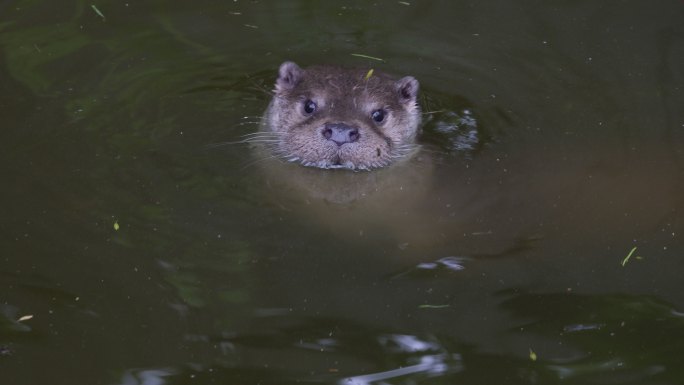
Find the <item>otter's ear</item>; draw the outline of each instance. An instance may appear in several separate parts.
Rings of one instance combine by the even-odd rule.
[[[279,69],[279,74],[278,78],[276,82],[276,92],[281,92],[293,89],[301,80],[303,76],[304,72],[298,65],[293,62],[287,61],[282,63]]]
[[[396,82],[396,88],[398,92],[399,96],[401,102],[406,104],[415,103],[417,98],[417,94],[419,89],[419,83],[416,79],[411,76],[407,76],[400,79]]]

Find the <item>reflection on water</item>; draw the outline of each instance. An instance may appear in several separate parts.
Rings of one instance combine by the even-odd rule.
[[[167,384],[166,377],[174,375],[178,373],[178,371],[173,369],[146,369],[142,370],[132,370],[125,372],[120,383],[122,385],[162,385]]]
[[[506,377],[511,383],[555,383],[559,381],[574,383],[600,383],[610,378],[619,378],[625,383],[642,383],[656,377],[668,383],[676,383],[679,373],[670,369],[680,361],[679,351],[683,317],[672,315],[670,305],[647,298],[635,296],[581,296],[570,294],[539,294],[521,292],[506,294],[507,298],[502,304],[503,308],[525,318],[526,322],[517,322],[501,336],[501,343],[507,344],[515,340],[526,341],[528,345],[510,356],[483,351],[468,344],[433,335],[388,334],[379,329],[338,319],[308,318],[296,319],[287,315],[287,310],[280,316],[266,316],[256,319],[252,332],[210,337],[186,336],[186,340],[220,347],[221,363],[211,364],[189,363],[179,367],[137,369],[127,371],[117,383],[123,385],[187,384],[198,381],[217,382],[264,381],[268,383],[295,383],[301,381],[316,384],[409,384],[493,380]],[[538,356],[533,360],[527,356],[527,348]]]
[[[191,3],[99,1],[96,5],[80,0],[45,2],[23,0],[0,2],[0,324],[0,382],[15,384],[81,384],[163,385],[211,383],[312,384],[678,384],[684,376],[682,261],[684,136],[681,3],[624,1],[618,4],[583,1],[559,3],[364,2],[196,2]],[[209,145],[233,141],[257,130],[279,63],[285,61],[350,65],[415,76],[421,83],[424,124],[418,155],[401,166],[372,173],[333,173],[258,159],[248,145]],[[374,61],[350,54],[377,56],[385,61]]]
[[[385,347],[388,353],[404,353],[413,357],[407,360],[405,364],[396,369],[376,373],[359,375],[342,379],[337,384],[368,385],[379,381],[390,380],[395,380],[405,376],[419,374],[423,377],[428,377],[444,376],[446,373],[458,371],[462,368],[461,359],[457,353],[450,356],[448,352],[443,352],[436,354],[442,350],[438,343],[434,342],[423,341],[414,336],[406,335],[391,335],[389,336],[381,336],[379,341],[381,345]],[[413,376],[412,381],[418,380],[420,377]],[[416,353],[421,353],[423,354],[416,357]]]
[[[484,135],[478,125],[477,119],[473,116],[473,112],[469,109],[465,109],[459,112],[449,110],[437,112],[428,113],[429,117],[425,123],[424,129],[426,133],[424,137],[426,142],[439,147],[445,152],[463,155],[470,159],[472,158],[472,153],[482,147],[486,143],[480,138]]]
[[[317,339],[303,328],[284,330],[263,335],[245,335],[219,339],[226,343],[231,347],[223,352],[232,363],[220,366],[206,366],[198,364],[190,364],[182,368],[152,368],[128,370],[117,383],[124,385],[146,385],[179,384],[188,381],[219,381],[229,379],[247,381],[271,378],[278,378],[286,384],[299,378],[309,383],[367,384],[394,383],[408,384],[430,378],[443,377],[463,370],[462,358],[458,353],[448,352],[435,337],[425,339],[417,336],[396,334],[375,334],[358,327],[353,330],[341,331],[344,326],[338,325],[327,336]],[[253,355],[257,360],[246,367],[240,363],[243,357]],[[375,366],[394,366],[392,369],[369,372],[369,368]],[[370,366],[353,362],[363,358],[368,359]],[[314,358],[314,356],[329,355],[327,359]],[[323,325],[325,320],[309,320]],[[305,370],[306,374],[297,374],[300,367]],[[265,373],[259,374],[258,367],[263,367]],[[215,344],[218,339],[204,340]],[[359,368],[350,369],[350,364]],[[351,374],[355,371],[363,371],[358,374]]]

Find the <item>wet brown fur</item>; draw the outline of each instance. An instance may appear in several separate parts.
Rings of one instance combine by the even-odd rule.
[[[314,66],[303,69],[291,62],[281,64],[273,98],[266,113],[266,126],[264,130],[272,134],[275,144],[273,150],[277,156],[303,165],[324,168],[341,168],[367,170],[384,167],[414,152],[416,135],[420,121],[420,110],[416,102],[418,87],[418,82],[409,76],[398,79],[376,71],[370,76],[367,69],[349,69],[325,66]],[[357,141],[340,145],[325,138],[322,132],[326,124],[343,124],[358,129],[359,137]],[[317,107],[314,113],[308,114],[303,110],[307,99],[315,102]],[[386,112],[384,121],[377,123],[372,119],[373,112],[380,109]]]

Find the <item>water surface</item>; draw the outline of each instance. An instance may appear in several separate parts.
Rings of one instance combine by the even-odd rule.
[[[329,1],[138,2],[0,1],[0,382],[15,384],[381,384],[678,384],[684,376],[684,257],[683,253],[684,167],[684,2],[565,2]],[[368,174],[320,171],[258,158],[248,145],[220,145],[256,131],[280,63],[355,65],[418,78],[424,117],[421,156],[398,168]],[[325,188],[343,181],[349,190]],[[382,62],[353,55],[380,57]]]

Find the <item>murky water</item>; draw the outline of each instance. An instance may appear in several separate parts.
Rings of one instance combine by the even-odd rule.
[[[424,384],[679,384],[684,377],[684,244],[684,185],[684,2],[565,2],[329,1],[134,2],[30,1],[0,1],[0,384]],[[257,129],[279,64],[284,60],[366,67],[418,78],[424,114],[421,156],[397,168],[371,173],[323,171],[260,159],[248,145],[228,144]],[[352,54],[384,58],[381,63]]]

